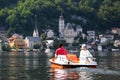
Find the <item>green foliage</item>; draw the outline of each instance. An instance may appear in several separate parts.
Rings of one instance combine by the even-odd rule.
[[[10,51],[11,49],[9,45],[7,45],[3,44],[1,48],[2,48],[3,51]]]
[[[27,35],[29,34],[31,35],[35,24],[34,17],[36,14],[38,17],[38,28],[41,33],[42,29],[46,29],[48,25],[51,26],[52,29],[57,30],[58,30],[58,19],[61,13],[62,12],[65,18],[66,22],[72,22],[71,17],[71,15],[76,14],[74,15],[85,17],[83,18],[87,19],[87,23],[86,25],[84,24],[80,21],[75,21],[75,23],[80,24],[85,28],[83,29],[95,29],[99,31],[101,30],[102,32],[101,28],[103,29],[107,29],[113,27],[120,27],[120,22],[119,24],[120,18],[120,1],[118,0],[0,0],[0,26],[4,26],[6,29],[10,29],[10,27],[15,29],[15,32],[23,33]]]
[[[64,46],[68,46],[68,45],[65,40],[62,40],[54,39],[54,41],[52,49],[57,49],[60,43],[64,44],[62,45]]]
[[[114,34],[114,40],[119,40],[120,38],[120,36],[118,34]]]
[[[45,40],[47,36],[46,33],[43,33],[39,36],[41,37],[41,41],[44,41]]]
[[[40,44],[35,44],[34,47],[34,49],[40,49]]]

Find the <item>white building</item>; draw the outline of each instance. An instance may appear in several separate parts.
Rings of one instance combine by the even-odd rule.
[[[81,35],[83,40],[84,39],[86,38],[86,34],[82,33]]]
[[[114,43],[115,48],[116,47],[120,46],[120,40],[115,40]]]
[[[25,39],[25,41],[27,45],[28,48],[34,48],[35,43],[36,44],[40,44],[40,38],[38,37],[27,36]]]
[[[74,28],[73,29],[72,24],[68,23],[67,23],[65,27],[65,21],[63,16],[61,15],[59,19],[59,35],[60,39],[61,37],[65,39],[66,42],[71,44],[72,43],[74,42],[74,38],[77,37],[78,34],[83,32],[83,30],[81,26],[79,25],[77,25],[75,31]],[[74,23],[73,25],[75,25]]]
[[[35,15],[35,25],[33,33],[33,37],[39,37],[39,34],[37,26],[37,15]]]
[[[64,31],[64,39],[65,39],[67,43],[73,43],[74,41],[74,37],[78,36],[77,35],[77,32],[75,32],[71,24],[69,23],[67,23],[67,24]]]
[[[100,40],[101,45],[102,44],[106,42],[107,40],[107,38],[105,37],[101,37]]]
[[[47,38],[51,38],[55,35],[54,34],[53,30],[49,29],[47,33]]]
[[[77,25],[76,30],[77,33],[82,33],[83,31],[82,27],[80,26],[82,25]]]
[[[91,39],[95,39],[95,31],[91,30],[89,31],[87,31],[88,36],[88,40]]]
[[[61,15],[59,18],[59,36],[62,37],[63,37],[63,36],[65,25],[64,17]]]
[[[120,28],[112,28],[112,33],[120,35]]]
[[[46,43],[47,47],[53,46],[54,40],[46,40]]]

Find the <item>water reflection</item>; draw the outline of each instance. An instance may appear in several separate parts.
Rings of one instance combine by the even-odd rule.
[[[51,74],[50,72],[51,77],[50,80],[109,80],[111,76],[111,79],[114,80],[119,80],[120,74],[120,72],[115,70],[102,69],[92,68],[80,67],[82,68],[68,69],[59,69],[51,68]]]
[[[36,69],[39,68],[39,53],[20,53],[12,52],[10,53],[1,53],[0,58],[0,80],[2,79],[5,80],[22,80],[28,78],[28,75],[26,74],[26,70]]]
[[[119,80],[120,74],[120,63],[119,65],[120,59],[120,52],[96,52],[96,54],[95,54],[98,64],[98,65],[96,69],[90,68],[82,68],[84,67],[72,69],[57,69],[51,68],[51,74],[50,72],[51,78],[51,80],[106,80],[110,79],[115,80]]]
[[[88,68],[81,68],[83,69],[79,68],[77,70],[75,69],[61,69],[51,68],[51,72],[52,78],[49,80],[93,80],[92,77],[92,73],[91,72],[87,72],[86,69]]]
[[[114,69],[118,69],[116,70],[120,69],[120,63],[119,65],[120,59],[120,52],[103,52],[99,53],[96,53],[98,64],[99,64],[98,67],[101,68]]]
[[[96,59],[98,63],[98,64],[97,68],[93,69],[89,68],[82,68],[64,69],[55,69],[50,67],[51,65],[49,61],[49,60],[52,55],[53,54],[49,54],[49,55],[44,53],[32,52],[20,53],[22,52],[13,52],[7,53],[9,52],[3,52],[5,53],[0,53],[0,80],[119,80],[120,78],[120,63],[119,65],[120,59],[120,52],[97,52],[95,53]]]
[[[75,71],[69,71],[65,69],[59,69],[51,68],[51,75],[52,75],[50,80],[76,80],[80,78],[79,73],[78,73]]]

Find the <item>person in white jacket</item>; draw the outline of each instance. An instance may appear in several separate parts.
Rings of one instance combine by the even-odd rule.
[[[87,48],[86,44],[82,44],[82,45],[79,58],[80,58],[80,63],[83,64],[88,64],[86,63],[91,62],[93,57],[91,53],[87,50]]]

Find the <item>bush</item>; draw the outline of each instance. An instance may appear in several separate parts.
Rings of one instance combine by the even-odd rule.
[[[2,45],[2,47],[1,47],[3,51],[10,51],[11,49],[9,45]]]
[[[35,44],[34,47],[34,49],[40,49],[40,44]]]

